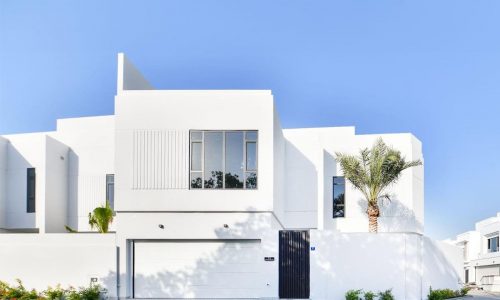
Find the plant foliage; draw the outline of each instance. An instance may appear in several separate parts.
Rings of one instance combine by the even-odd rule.
[[[430,291],[427,299],[430,300],[441,300],[448,299],[465,296],[471,288],[465,287],[459,290],[443,289],[432,290],[434,289],[430,288]]]
[[[358,290],[350,290],[346,292],[345,297],[346,300],[361,300],[362,290],[360,289]]]
[[[25,288],[20,280],[16,280],[18,285],[9,285],[8,283],[0,281],[0,299],[11,300],[28,300],[32,299],[37,300],[99,300],[100,296],[100,291],[101,289],[99,285],[92,285],[86,288],[85,287],[64,289],[59,285],[54,288],[50,287],[43,291],[38,293],[35,289],[29,290]]]
[[[109,230],[109,226],[113,220],[113,211],[110,206],[108,201],[105,202],[107,203],[103,206],[95,208],[92,213],[89,213],[89,224],[93,230],[95,228],[101,233],[107,233]]]
[[[366,148],[361,150],[358,156],[340,153],[336,153],[336,158],[340,165],[346,179],[358,190],[362,193],[367,202],[367,213],[369,217],[370,225],[370,232],[377,232],[378,226],[377,219],[380,213],[378,203],[380,199],[391,199],[386,189],[396,182],[400,178],[402,171],[411,167],[418,166],[422,164],[421,160],[408,161],[402,156],[401,152],[386,145],[380,137],[370,149]]]

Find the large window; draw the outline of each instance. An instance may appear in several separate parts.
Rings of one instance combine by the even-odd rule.
[[[487,242],[488,252],[498,252],[499,250],[499,236],[495,236],[495,237],[488,238]]]
[[[333,177],[333,218],[344,217],[345,217],[345,178],[343,177]]]
[[[111,208],[114,212],[114,174],[107,174],[106,177],[106,201],[108,201]]]
[[[36,177],[35,168],[28,168],[27,171],[27,213],[35,213],[36,209],[35,205],[36,201]]]
[[[190,187],[193,189],[257,189],[257,179],[258,161],[257,157],[258,141],[258,131],[190,131]]]

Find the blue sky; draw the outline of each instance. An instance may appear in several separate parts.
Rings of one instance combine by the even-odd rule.
[[[272,89],[284,127],[334,126],[355,125],[358,133],[412,132],[424,143],[426,233],[434,237],[444,238],[472,228],[475,221],[494,215],[500,208],[500,163],[498,157],[500,143],[500,0],[343,1],[213,0],[142,1],[45,1],[1,0],[0,5],[0,134],[53,130],[57,118],[112,114],[116,82],[116,53],[124,51],[155,87],[165,89]]]

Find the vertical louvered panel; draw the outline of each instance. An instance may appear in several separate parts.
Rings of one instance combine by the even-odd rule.
[[[188,158],[189,154],[188,147],[188,131],[143,130],[133,131],[132,172],[133,172],[132,189],[184,189],[188,188]]]
[[[309,231],[279,231],[279,298],[288,298],[305,299],[309,298],[309,291],[310,287],[309,282],[310,278],[309,273],[310,264],[309,257]]]

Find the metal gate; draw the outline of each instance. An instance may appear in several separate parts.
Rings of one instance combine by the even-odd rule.
[[[310,245],[309,240],[309,231],[288,231],[284,230],[279,232],[279,297],[282,298],[308,299],[310,292],[310,264],[309,249]]]

